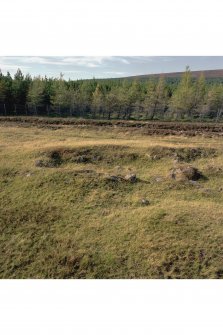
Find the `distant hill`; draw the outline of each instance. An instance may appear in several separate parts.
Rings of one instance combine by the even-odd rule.
[[[131,76],[123,78],[121,79],[141,79],[139,80],[147,79],[153,77],[158,77],[162,76],[166,78],[180,78],[184,72],[170,72],[172,73],[167,73],[149,74],[143,75]],[[193,78],[197,78],[203,73],[206,79],[223,78],[223,69],[219,69],[215,70],[207,70],[191,71],[192,76]]]

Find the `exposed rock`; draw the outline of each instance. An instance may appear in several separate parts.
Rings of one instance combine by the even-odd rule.
[[[144,198],[142,198],[141,201],[142,205],[149,205],[150,203],[148,199]]]
[[[189,183],[192,185],[196,186],[197,185],[197,181],[193,180],[189,180]]]
[[[171,169],[170,173],[170,177],[175,180],[178,181],[195,181],[201,178],[202,176],[201,172],[198,169],[191,166],[182,166],[175,168]]]
[[[131,183],[135,183],[137,180],[136,174],[131,173],[127,174],[124,178],[125,180],[131,182]]]
[[[163,178],[161,177],[156,177],[155,180],[157,182],[162,182],[163,180]]]

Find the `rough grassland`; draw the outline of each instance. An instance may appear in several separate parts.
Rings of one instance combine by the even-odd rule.
[[[149,136],[139,131],[124,130],[118,127],[113,129],[94,126],[85,128],[72,125],[63,125],[57,128],[41,128],[7,122],[0,125],[0,278],[223,278],[223,160],[222,137],[218,136],[207,137],[203,136]],[[170,170],[179,164],[195,166],[204,177],[197,181],[180,181],[169,178]],[[135,184],[121,178],[130,173],[135,173],[138,179]],[[149,204],[142,203],[142,199],[149,199]],[[109,176],[121,177],[110,181]]]

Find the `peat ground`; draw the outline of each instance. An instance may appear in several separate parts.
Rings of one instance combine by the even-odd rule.
[[[154,122],[147,123],[114,121],[111,122],[67,119],[24,118],[1,118],[0,127],[0,278],[223,278],[223,150],[221,133],[222,125]]]

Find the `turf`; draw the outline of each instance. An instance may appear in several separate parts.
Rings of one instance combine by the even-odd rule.
[[[148,136],[140,131],[94,126],[62,125],[56,128],[12,124],[7,122],[0,125],[0,278],[223,278],[223,218],[222,214],[223,194],[223,161],[222,138],[218,136],[206,137],[198,135],[191,137],[177,135],[157,136]],[[170,170],[177,164],[189,164],[199,169],[205,178],[195,181],[177,181],[170,178]],[[123,179],[129,173],[136,174],[137,181],[132,183]],[[143,204],[142,199],[149,199],[149,204]],[[180,155],[180,162],[176,162],[176,155]],[[118,180],[110,180],[109,176],[115,176]],[[44,162],[38,165],[37,161]]]

